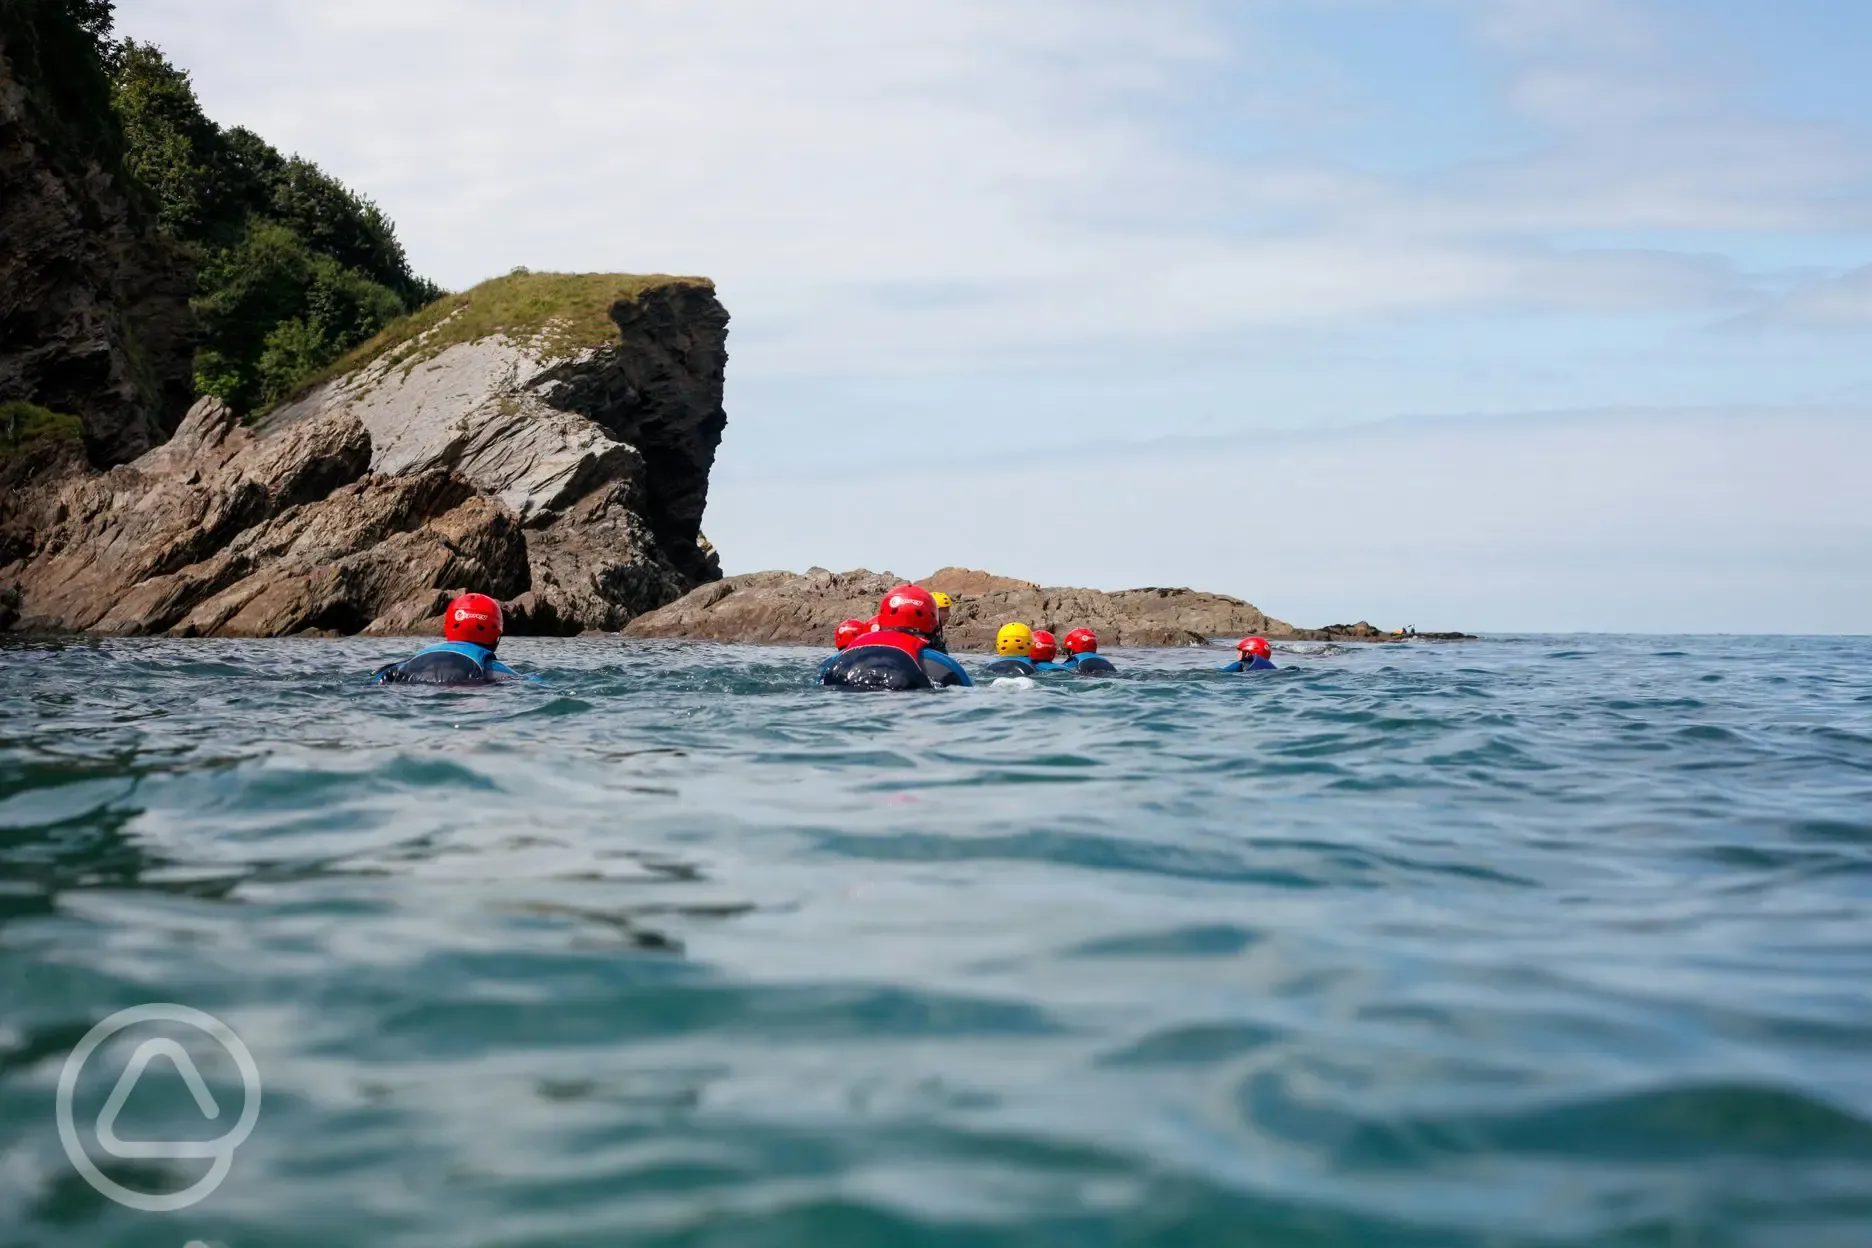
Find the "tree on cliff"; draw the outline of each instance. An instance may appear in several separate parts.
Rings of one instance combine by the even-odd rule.
[[[224,131],[202,112],[186,72],[169,63],[156,46],[127,40],[110,49],[111,103],[124,133],[124,167],[153,195],[162,229],[198,251],[199,279],[194,306],[202,336],[195,363],[196,388],[246,411],[282,396],[307,376],[373,335],[386,323],[440,296],[440,288],[412,273],[393,226],[380,209],[299,156],[288,158],[242,127]]]

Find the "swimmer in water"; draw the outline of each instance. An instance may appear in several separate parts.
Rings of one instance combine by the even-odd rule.
[[[444,614],[444,641],[426,647],[413,656],[377,669],[372,675],[373,683],[412,683],[442,685],[484,684],[519,678],[520,674],[497,658],[495,652],[505,629],[501,608],[493,598],[479,593],[466,593],[450,602]]]
[[[1115,666],[1097,653],[1098,641],[1096,634],[1089,628],[1081,627],[1068,632],[1063,640],[1068,655],[1063,666],[1077,674],[1091,676],[1115,675]]]
[[[1258,636],[1248,636],[1237,643],[1238,661],[1221,667],[1220,671],[1230,673],[1278,669],[1271,661],[1271,647],[1266,639]]]
[[[1034,636],[1029,625],[1010,621],[998,630],[996,641],[996,659],[987,665],[985,670],[997,676],[1033,676],[1037,669],[1031,658]]]
[[[1065,664],[1056,661],[1058,650],[1057,640],[1052,632],[1045,630],[1034,630],[1032,636],[1032,647],[1030,658],[1037,671],[1042,673],[1068,670]]]
[[[966,671],[954,659],[930,645],[939,623],[933,595],[919,586],[906,584],[895,587],[885,594],[872,628],[854,639],[822,668],[818,679],[825,686],[857,690],[903,690],[973,684]]]
[[[947,646],[945,632],[953,604],[952,596],[940,591],[934,591],[931,596],[937,607],[938,626],[930,644],[936,650],[947,654]]]
[[[851,618],[840,622],[835,629],[835,651],[844,652],[856,638],[871,630],[867,622]],[[824,674],[837,659],[839,654],[835,653],[821,663],[817,679],[823,680]]]

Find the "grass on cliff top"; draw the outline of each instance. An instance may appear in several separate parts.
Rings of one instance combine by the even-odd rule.
[[[634,300],[647,291],[671,285],[697,285],[714,289],[708,278],[663,275],[534,273],[520,268],[507,275],[485,281],[468,290],[446,296],[396,321],[298,388],[301,395],[313,385],[356,370],[388,355],[394,363],[413,365],[454,345],[500,334],[519,341],[539,340],[547,359],[565,358],[579,350],[615,341],[618,331],[608,312],[616,302]],[[431,330],[437,331],[419,345],[415,340]]]
[[[42,444],[64,443],[77,447],[83,444],[83,426],[79,417],[57,412],[23,401],[0,402],[0,459]]]

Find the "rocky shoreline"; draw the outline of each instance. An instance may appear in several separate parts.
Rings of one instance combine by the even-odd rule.
[[[1145,588],[1111,592],[1079,588],[1049,587],[969,569],[946,568],[916,581],[928,588],[949,593],[957,599],[946,631],[950,645],[960,651],[992,650],[996,629],[1007,620],[1019,620],[1060,633],[1071,627],[1091,626],[1106,646],[1155,647],[1209,644],[1215,638],[1257,634],[1276,640],[1394,642],[1402,639],[1364,622],[1315,628],[1297,627],[1239,599],[1182,588]],[[888,572],[857,570],[839,573],[817,568],[802,574],[775,570],[729,577],[701,586],[669,605],[636,617],[624,630],[625,636],[771,644],[827,645],[839,620],[871,616],[885,590],[908,579]],[[1466,638],[1465,634],[1439,634],[1434,639]]]
[[[626,636],[825,646],[839,619],[869,617],[886,588],[908,579],[889,572],[763,572],[725,578],[700,528],[714,456],[727,421],[722,406],[728,316],[705,279],[516,273],[453,297],[400,323],[299,397],[248,421],[216,399],[198,400],[169,439],[118,467],[93,469],[73,445],[44,445],[0,461],[0,630],[120,635],[249,636],[436,633],[448,597],[471,588],[502,600],[512,634],[620,633]],[[1401,639],[1364,622],[1299,628],[1240,599],[1175,587],[1111,591],[1054,587],[968,569],[944,568],[919,582],[957,598],[948,635],[957,650],[990,649],[996,628],[1010,619],[1056,630],[1089,625],[1107,646],[1183,646],[1254,633],[1276,640],[1388,642]]]
[[[884,572],[759,573],[726,579],[700,526],[721,434],[728,315],[707,278],[514,272],[451,296],[413,273],[389,223],[309,161],[285,157],[248,131],[221,129],[202,114],[186,77],[152,46],[110,43],[109,7],[0,6],[0,630],[198,636],[437,633],[449,597],[470,589],[501,599],[512,634],[583,633],[825,645],[838,619],[867,616],[897,576]],[[1106,591],[1053,587],[952,567],[922,580],[958,598],[948,632],[958,648],[985,648],[1001,621],[1096,628],[1109,646],[1180,645],[1249,633],[1294,640],[1398,641],[1367,623],[1298,629],[1241,600],[1177,587]],[[179,148],[145,124],[158,97],[192,136]],[[362,229],[370,246],[337,245]]]
[[[502,600],[512,634],[617,633],[628,636],[824,646],[841,618],[868,618],[885,589],[906,579],[890,572],[763,572],[725,578],[700,528],[714,456],[722,434],[727,314],[704,279],[517,273],[465,292],[399,324],[302,396],[248,421],[215,398],[197,401],[170,438],[126,464],[96,470],[71,446],[48,445],[0,461],[0,630],[222,636],[435,633],[447,598],[470,588]],[[1175,587],[1114,591],[1050,586],[968,569],[944,568],[919,582],[957,598],[947,634],[958,650],[988,649],[1001,622],[1019,620],[1058,631],[1089,625],[1108,646],[1181,646],[1255,633],[1277,640],[1388,642],[1401,639],[1366,622],[1299,628],[1240,599]]]
[[[221,636],[434,632],[449,595],[470,587],[505,600],[512,632],[560,634],[615,629],[720,574],[700,526],[710,470],[726,419],[721,404],[728,316],[705,279],[516,275],[470,290],[367,351],[345,371],[249,424],[216,399],[198,400],[170,439],[126,464],[99,472],[56,446],[0,464],[0,627],[23,631]],[[538,321],[483,324],[478,314],[517,306],[550,308]]]

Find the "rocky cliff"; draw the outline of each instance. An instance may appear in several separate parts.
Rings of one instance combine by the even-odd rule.
[[[1112,592],[1075,588],[1052,588],[966,569],[948,568],[917,582],[957,597],[946,634],[952,650],[991,650],[998,627],[1016,619],[1061,634],[1072,627],[1091,626],[1106,646],[1204,645],[1210,638],[1256,634],[1279,640],[1389,640],[1368,622],[1307,630],[1268,616],[1251,604],[1234,598],[1179,588],[1146,588]],[[840,573],[814,569],[805,574],[766,572],[730,577],[699,588],[667,606],[634,619],[625,631],[631,636],[826,646],[839,620],[870,617],[885,590],[906,578],[863,570]]]
[[[727,314],[704,279],[516,273],[446,300],[392,327],[327,380],[249,425],[213,399],[197,402],[171,441],[104,473],[75,468],[0,483],[0,627],[192,635],[274,635],[306,631],[429,632],[449,594],[473,587],[506,600],[511,632],[613,630],[720,574],[700,529],[709,472],[726,419],[721,405]]]
[[[74,131],[74,123],[43,104],[47,94],[72,89],[69,67],[40,66],[26,38],[32,28],[10,18],[0,25],[0,401],[23,400],[81,417],[87,452],[100,465],[128,461],[164,439],[191,399],[192,322],[187,301],[194,277],[182,254],[142,219],[120,183],[108,137]]]

